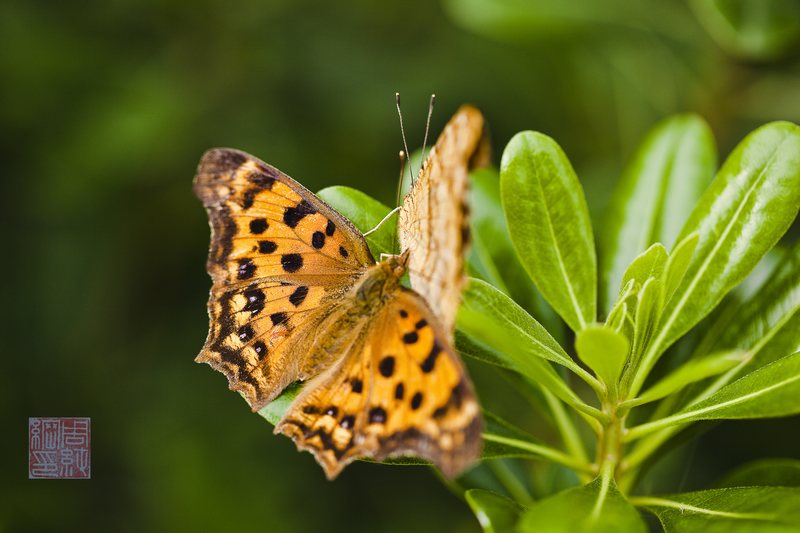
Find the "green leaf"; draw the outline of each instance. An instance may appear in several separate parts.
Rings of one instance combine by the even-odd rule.
[[[377,200],[358,190],[343,186],[332,186],[319,191],[318,196],[324,201],[348,219],[363,233],[372,229],[392,210]],[[367,242],[374,258],[379,258],[381,253],[393,253],[393,243],[398,242],[394,238],[396,227],[396,219],[390,219],[380,226],[377,230],[366,237]]]
[[[676,290],[682,281],[689,266],[699,239],[699,235],[694,231],[682,239],[675,247],[669,255],[665,269],[664,278],[660,300],[660,305],[662,308],[670,302]]]
[[[800,242],[791,249],[769,274],[763,284],[746,301],[742,302],[712,326],[701,344],[702,349],[709,350],[737,348],[752,351],[753,359],[747,364],[746,369],[751,370],[773,361],[778,358],[800,350]]]
[[[518,525],[517,531],[525,533],[529,532],[566,533],[580,532],[595,533],[605,532],[612,533],[622,532],[629,533],[646,532],[645,524],[637,511],[618,491],[611,480],[599,478],[589,484],[581,487],[566,490],[537,503],[524,513]]]
[[[690,216],[681,234],[681,239],[696,231],[699,237],[698,244],[685,276],[663,313],[658,326],[658,333],[643,357],[642,371],[637,373],[631,388],[633,394],[637,393],[649,372],[663,351],[709,313],[729,290],[746,277],[756,264],[786,231],[796,216],[800,205],[800,127],[786,122],[777,122],[763,126],[746,137],[734,150]]]
[[[445,0],[444,8],[456,23],[480,35],[515,43],[528,43],[566,33],[570,36],[582,28],[596,31],[600,28],[617,31],[631,27],[648,28],[648,19],[653,18],[652,14],[637,2],[610,0],[600,5],[592,0],[573,0],[566,2],[555,0],[538,0],[534,2],[521,0]]]
[[[596,319],[596,261],[594,243],[588,210],[581,185],[570,163],[561,149],[552,139],[543,134],[529,131],[516,134],[506,147],[502,157],[501,170],[501,195],[512,242],[527,271],[546,300],[574,331],[579,331]]]
[[[693,533],[699,531],[707,533],[796,532],[800,523],[800,490],[794,488],[776,487],[741,487],[701,491],[660,497],[643,497],[631,498],[635,504],[646,509],[656,515],[667,533]]]
[[[478,489],[473,489],[465,492],[465,498],[485,533],[504,533],[513,531],[515,525],[524,509],[521,505],[506,497],[490,491]]]
[[[559,330],[563,329],[563,324],[556,314],[546,303],[523,267],[512,244],[502,207],[500,196],[500,182],[497,170],[490,168],[480,168],[470,174],[471,187],[470,194],[472,244],[470,258],[470,264],[475,274],[507,294],[523,307],[531,312],[557,339],[561,337]]]
[[[599,387],[595,379],[568,356],[559,345],[539,323],[507,296],[487,283],[473,278],[462,293],[462,301],[457,320],[459,329],[475,339],[494,348],[502,360],[502,365],[529,377],[549,389],[560,398],[571,405],[585,405],[543,359],[555,362],[568,368],[595,387]]]
[[[735,351],[712,354],[703,358],[690,360],[656,383],[637,398],[624,402],[629,406],[642,405],[668,396],[690,384],[727,371],[743,361],[746,356],[746,352]]]
[[[800,351],[767,365],[727,385],[701,402],[690,405],[674,415],[630,428],[624,440],[632,440],[662,428],[699,420],[761,418],[787,416],[800,413]]]
[[[772,486],[793,487],[800,487],[800,460],[794,459],[770,458],[757,460],[738,467],[715,484],[716,487]]]
[[[634,259],[625,271],[622,278],[621,285],[624,289],[630,281],[634,281],[636,285],[641,286],[650,278],[660,279],[664,272],[668,259],[668,254],[662,243],[655,243]]]
[[[697,17],[708,32],[719,44],[731,54],[751,60],[774,60],[783,57],[796,50],[800,42],[800,4],[795,0],[691,0],[690,5],[694,10]]]
[[[585,362],[608,387],[615,389],[617,380],[627,359],[629,348],[628,339],[609,328],[597,325],[593,325],[586,328],[577,334],[575,344],[576,350],[581,360]]]
[[[628,336],[623,332],[623,328],[628,312],[627,304],[621,301],[621,305],[615,307],[609,315],[606,322],[606,326],[616,332],[619,333],[627,338]]]
[[[259,411],[259,415],[266,419],[270,424],[275,425],[280,421],[286,411],[302,389],[302,384],[295,383],[283,391],[279,396]]]
[[[624,272],[629,263],[651,244],[658,242],[671,247],[695,203],[712,178],[716,165],[716,151],[713,136],[707,124],[697,115],[679,115],[661,122],[648,135],[636,153],[615,190],[609,210],[608,221],[602,239],[601,269],[607,310],[613,303]]]
[[[640,356],[647,345],[659,316],[661,310],[659,306],[659,299],[661,291],[661,280],[654,278],[650,278],[644,284],[639,291],[637,295],[634,324],[633,340],[631,352],[632,368],[637,369]]]

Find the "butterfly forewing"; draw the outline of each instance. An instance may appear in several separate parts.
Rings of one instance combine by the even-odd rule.
[[[397,455],[413,455],[431,460],[449,477],[456,475],[476,459],[480,451],[481,420],[478,405],[468,378],[446,332],[420,296],[406,288],[398,290],[375,317],[364,317],[363,323],[354,329],[349,349],[340,365],[310,383],[293,404],[276,430],[292,437],[300,449],[311,450],[330,477],[334,477],[352,460],[359,457],[370,457],[378,460]]]
[[[290,383],[303,377],[303,356],[309,352],[313,332],[330,315],[336,299],[349,289],[365,267],[374,263],[364,239],[347,220],[285,174],[245,153],[228,149],[213,149],[203,155],[195,180],[194,190],[208,211],[212,232],[207,268],[214,282],[209,301],[210,333],[197,361],[206,362],[227,375],[231,388],[242,393],[254,409],[262,407]]]
[[[412,287],[424,297],[448,331],[452,331],[464,278],[463,267],[465,249],[469,242],[469,226],[467,201],[469,168],[488,163],[488,144],[484,135],[484,121],[480,111],[470,106],[463,106],[450,120],[435,144],[411,190],[404,200],[399,218],[398,229],[402,249],[410,251],[409,273]]]

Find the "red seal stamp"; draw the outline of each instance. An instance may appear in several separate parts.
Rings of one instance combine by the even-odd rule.
[[[90,442],[90,417],[30,417],[29,422],[29,479],[90,479]]]

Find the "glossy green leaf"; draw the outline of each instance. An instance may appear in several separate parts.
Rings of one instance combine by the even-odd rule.
[[[674,415],[628,429],[626,440],[632,440],[657,430],[676,425],[699,420],[761,418],[787,416],[800,413],[800,351],[767,365],[727,385],[701,402],[690,405]]]
[[[746,355],[744,352],[735,351],[733,352],[724,352],[712,354],[703,358],[690,360],[646,390],[637,398],[625,403],[630,406],[645,404],[665,397],[685,387],[690,384],[727,371],[743,361]]]
[[[546,532],[551,533],[572,533],[576,532],[597,533],[604,532],[613,533],[622,532],[631,533],[646,532],[646,526],[636,509],[622,496],[610,480],[599,478],[589,484],[581,487],[566,490],[537,503],[524,513],[518,525],[517,531],[524,533]]]
[[[753,359],[740,371],[750,371],[783,356],[800,350],[800,242],[791,249],[769,274],[763,284],[745,301],[740,303],[712,326],[700,346],[704,350],[737,348],[752,351]]]
[[[622,279],[621,286],[624,288],[630,281],[634,281],[636,285],[641,286],[650,278],[660,279],[664,273],[668,259],[668,254],[662,243],[655,243],[634,259],[624,272]]]
[[[617,380],[627,359],[629,348],[629,342],[625,337],[608,328],[597,325],[592,325],[579,332],[576,336],[575,346],[577,353],[581,360],[595,372],[608,387],[615,388]]]
[[[757,460],[738,467],[716,483],[714,487],[774,486],[791,487],[800,487],[800,460],[785,458],[770,458]]]
[[[474,268],[473,272],[508,295],[538,319],[557,340],[561,337],[562,322],[541,296],[522,265],[512,244],[502,207],[500,196],[500,183],[498,170],[490,168],[482,168],[470,173],[470,203],[472,243],[470,256],[470,263]]]
[[[643,507],[657,516],[666,533],[693,533],[699,531],[712,533],[789,532],[796,532],[800,526],[800,490],[794,488],[776,487],[740,487],[702,491],[658,497],[638,497],[632,499],[637,506]]]
[[[634,322],[633,342],[631,351],[632,367],[638,370],[638,362],[641,354],[647,345],[658,319],[661,310],[659,306],[659,299],[661,291],[661,279],[651,278],[646,281],[637,294]]]
[[[574,331],[579,331],[596,319],[596,261],[593,235],[582,187],[570,163],[557,143],[545,135],[534,132],[523,132],[514,136],[504,150],[501,166],[501,195],[512,242],[527,271],[546,300]]]
[[[697,17],[711,36],[730,53],[740,57],[755,60],[775,60],[795,51],[800,44],[800,4],[795,0],[693,0],[689,3],[693,8]]]
[[[671,247],[692,208],[712,178],[716,165],[716,152],[714,140],[708,125],[697,115],[679,115],[661,122],[648,135],[639,148],[614,192],[606,226],[602,236],[601,268],[606,310],[612,305],[626,267],[641,253],[651,245],[658,242]]]
[[[509,498],[493,492],[479,489],[472,489],[465,492],[466,500],[479,522],[485,533],[503,533],[512,532],[524,508]]]
[[[746,277],[756,264],[786,231],[796,216],[800,205],[800,127],[786,122],[777,122],[763,126],[746,137],[734,150],[690,216],[681,234],[681,239],[696,231],[699,237],[698,244],[685,276],[663,313],[658,326],[658,332],[642,359],[642,370],[635,377],[631,392],[637,393],[648,373],[664,350],[709,313],[729,290]]]
[[[487,283],[476,279],[471,279],[462,294],[462,303],[458,316],[458,326],[462,331],[494,348],[500,352],[509,367],[540,382],[544,376],[543,369],[553,370],[548,364],[542,364],[544,359],[564,366],[592,384],[596,382],[587,372],[573,361],[541,325],[506,295]],[[563,399],[573,401],[576,397],[568,387],[569,392],[552,390]]]
[[[363,192],[344,186],[332,186],[318,192],[318,196],[350,221],[363,233],[375,228],[380,221],[389,213],[391,209]],[[382,224],[377,230],[366,237],[366,239],[374,258],[378,259],[381,253],[393,253],[392,246],[398,241],[394,237],[396,230],[396,218],[391,218]]]
[[[690,233],[678,243],[669,255],[665,269],[660,300],[660,304],[662,307],[668,304],[671,300],[676,290],[682,281],[689,266],[700,236],[696,233]]]

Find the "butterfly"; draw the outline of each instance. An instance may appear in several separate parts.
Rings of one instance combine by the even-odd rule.
[[[240,393],[257,412],[295,381],[307,382],[274,429],[292,438],[300,450],[310,450],[331,480],[348,464],[358,458],[382,459],[400,455],[412,455],[430,460],[449,478],[459,474],[479,456],[483,423],[472,384],[453,346],[452,334],[464,276],[464,250],[469,241],[467,196],[469,168],[489,161],[482,114],[473,107],[463,106],[446,125],[400,208],[398,231],[402,252],[376,263],[361,232],[346,218],[286,174],[242,151],[220,148],[207,151],[200,161],[193,188],[208,212],[212,234],[207,269],[213,282],[208,305],[210,324],[207,340],[196,361],[206,363],[227,376],[230,388]],[[408,271],[411,288],[400,283]]]

